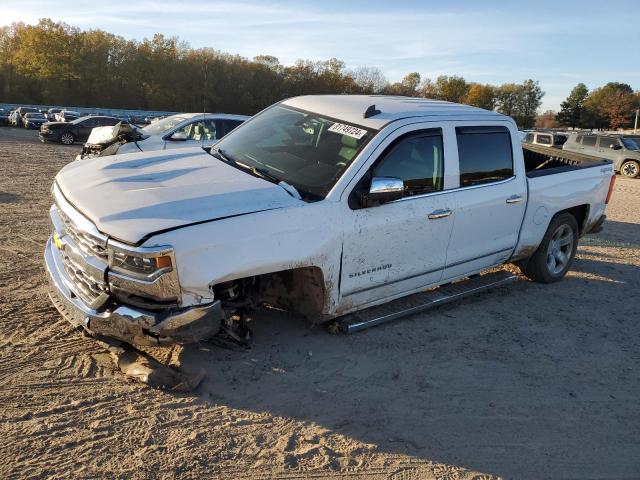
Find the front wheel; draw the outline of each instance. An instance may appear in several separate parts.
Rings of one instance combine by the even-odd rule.
[[[72,133],[68,132],[63,132],[60,138],[61,143],[65,145],[71,145],[74,143],[75,139]]]
[[[638,162],[633,160],[629,160],[624,162],[621,166],[620,171],[623,176],[630,178],[637,178],[640,174],[640,166]]]
[[[552,220],[537,250],[524,267],[523,273],[532,280],[543,283],[552,283],[561,279],[569,269],[576,254],[578,241],[578,226],[574,216],[568,213],[561,213]]]

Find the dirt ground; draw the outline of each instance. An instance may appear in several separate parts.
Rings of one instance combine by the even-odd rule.
[[[583,238],[571,273],[557,285],[541,285],[525,281],[433,311],[349,336],[332,336],[322,328],[311,329],[297,319],[284,316],[265,317],[254,323],[256,344],[251,350],[234,352],[207,345],[166,353],[191,365],[205,366],[208,374],[203,384],[192,394],[168,394],[129,381],[113,369],[110,359],[91,339],[84,338],[60,317],[47,299],[41,253],[49,233],[50,187],[55,174],[80,148],[38,143],[34,131],[0,128],[0,386],[0,478],[310,478],[423,479],[556,478],[640,478],[640,182],[619,178],[603,233]]]

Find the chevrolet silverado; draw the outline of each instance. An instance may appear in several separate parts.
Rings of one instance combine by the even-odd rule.
[[[440,101],[399,97],[330,95],[294,97],[269,107],[210,147],[134,153],[71,163],[59,172],[52,187],[54,200],[50,213],[54,233],[46,245],[45,258],[53,303],[66,318],[92,334],[144,346],[201,341],[217,333],[220,323],[232,323],[260,307],[287,309],[316,322],[348,318],[440,286],[483,277],[487,269],[513,262],[532,280],[548,283],[561,279],[571,266],[581,234],[601,230],[615,178],[611,162],[535,145],[521,146],[515,121],[496,112]]]

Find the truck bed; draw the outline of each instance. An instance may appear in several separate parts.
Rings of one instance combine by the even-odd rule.
[[[529,144],[522,145],[527,178],[531,178],[560,173],[568,171],[607,165],[612,162],[608,160],[579,153],[567,151],[555,148]]]

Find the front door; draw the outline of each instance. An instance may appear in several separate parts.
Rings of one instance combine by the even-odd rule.
[[[391,143],[365,175],[352,195],[358,193],[358,188],[368,192],[368,183],[372,177],[393,177],[403,180],[405,193],[402,199],[375,206],[352,205],[346,213],[341,278],[341,304],[345,310],[383,300],[439,281],[444,267],[447,246],[452,228],[453,196],[443,190],[444,174],[444,158],[442,133],[440,129],[428,129],[403,135]]]

